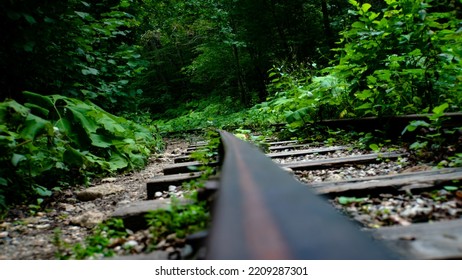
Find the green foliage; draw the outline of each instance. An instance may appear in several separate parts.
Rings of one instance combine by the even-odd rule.
[[[257,123],[259,122],[254,120],[252,112],[248,112],[241,107],[235,106],[232,97],[227,97],[213,96],[209,98],[193,100],[183,104],[175,110],[170,110],[159,119],[153,122],[158,127],[160,131],[167,132],[173,132],[186,131],[192,129],[199,129],[222,128],[232,126],[239,126],[247,124]]]
[[[449,160],[448,165],[450,167],[462,167],[462,153],[457,153],[453,156],[449,156],[448,159]],[[460,129],[462,129],[461,127]]]
[[[339,76],[349,84],[349,93],[346,97],[360,101],[359,105],[355,105],[355,113],[365,115],[391,115],[399,113],[413,113],[428,109],[444,102],[460,106],[460,83],[456,82],[462,78],[462,40],[460,34],[460,21],[457,16],[452,2],[448,7],[444,7],[437,3],[432,7],[433,1],[393,0],[387,1],[387,7],[381,11],[374,10],[369,3],[360,4],[353,0],[349,2],[357,9],[348,11],[358,20],[343,32],[342,47],[338,49],[340,56],[339,65],[332,68],[331,73]]]
[[[322,76],[315,76],[318,72],[315,68],[316,64],[308,65],[302,64],[297,66],[293,66],[286,70],[285,67],[276,67],[270,70],[269,75],[272,79],[269,89],[273,94],[268,101],[254,107],[265,114],[274,114],[277,121],[283,121],[287,123],[290,129],[297,129],[306,126],[306,124],[329,117],[333,117],[333,112],[337,112],[339,108],[347,106],[347,103],[342,99],[342,95],[345,91],[346,87],[339,79],[332,75]],[[340,111],[340,117],[344,117],[346,113]]]
[[[145,32],[142,37],[143,55],[151,59],[141,83],[146,108],[154,112],[162,112],[167,109],[176,110],[179,105],[201,97],[207,97],[211,92],[223,96],[232,96],[235,106],[250,106],[265,99],[267,95],[265,84],[267,80],[265,73],[275,61],[293,59],[298,61],[317,60],[327,53],[327,41],[336,39],[323,37],[323,15],[320,10],[320,1],[295,0],[291,1],[269,1],[228,0],[224,1],[144,1],[143,10],[144,19],[142,26]],[[339,19],[344,6],[341,1],[335,0],[329,3]]]
[[[74,245],[68,244],[61,239],[59,230],[55,231],[55,235],[52,243],[57,247],[56,257],[59,259],[79,259],[77,260],[96,258],[109,257],[115,255],[114,250],[111,245],[115,240],[127,237],[129,233],[125,228],[122,220],[113,218],[105,221],[94,228],[92,234],[88,236],[82,244],[80,243]]]
[[[71,0],[63,2],[43,1],[5,1],[0,4],[1,22],[5,29],[4,42],[0,48],[0,64],[5,75],[0,78],[0,84],[3,88],[2,97],[17,99],[21,91],[26,90],[56,94],[82,99],[89,99],[107,110],[115,112],[132,108],[142,91],[130,83],[141,74],[147,62],[141,58],[139,46],[134,43],[133,32],[140,22],[130,13],[134,0],[88,2]]]
[[[153,137],[151,131],[135,123],[108,113],[89,101],[83,101],[58,95],[44,96],[30,92],[24,92],[24,96],[27,102],[22,105],[12,99],[0,103],[0,146],[3,152],[0,160],[2,167],[0,171],[0,202],[5,208],[6,204],[20,201],[30,195],[37,196],[50,196],[52,189],[56,187],[67,186],[73,183],[83,183],[87,181],[93,176],[133,169],[143,167],[152,149],[160,148],[160,140]]]
[[[447,140],[447,136],[455,133],[455,130],[443,129],[444,112],[449,106],[447,102],[436,107],[432,110],[433,114],[429,115],[428,121],[419,120],[413,121],[404,129],[403,134],[407,132],[417,132],[417,141],[416,141],[410,145],[411,149],[416,151],[419,155],[424,156],[432,151],[436,154],[442,154],[443,150],[446,148],[444,144]]]
[[[198,161],[205,165],[210,163],[216,161],[216,160],[218,153],[218,147],[221,142],[221,140],[218,132],[214,130],[208,130],[205,137],[207,142],[206,146],[200,147],[196,150],[197,151],[192,152],[190,157],[196,161]]]
[[[176,233],[176,237],[183,238],[188,234],[200,231],[206,229],[210,221],[210,215],[208,210],[204,203],[196,204],[180,205],[173,203],[169,210],[160,210],[153,211],[146,215],[146,218],[150,227],[150,230],[153,235],[153,241],[155,245],[158,242],[163,238],[172,233]]]
[[[285,121],[292,130],[304,128],[307,123],[328,118],[345,118],[372,115],[376,116],[426,112],[443,109],[450,111],[459,110],[461,106],[462,50],[461,22],[452,1],[447,7],[432,1],[396,0],[385,1],[382,11],[368,3],[359,4],[355,1],[349,1],[354,7],[348,14],[356,20],[343,33],[337,49],[338,57],[333,66],[318,70],[315,63],[284,64],[272,68],[268,75],[271,80],[268,90],[272,95],[267,101],[255,107],[265,114],[274,114],[277,121]]]

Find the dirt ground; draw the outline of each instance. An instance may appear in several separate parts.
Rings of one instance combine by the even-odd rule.
[[[149,163],[143,170],[113,177],[98,180],[88,187],[102,186],[113,191],[109,194],[89,201],[80,200],[78,194],[87,187],[77,186],[54,195],[51,200],[46,202],[46,207],[35,213],[31,213],[31,209],[26,206],[18,206],[11,210],[6,218],[0,222],[0,259],[9,260],[24,260],[28,259],[43,260],[56,258],[57,247],[52,242],[58,237],[63,241],[69,244],[75,244],[83,241],[91,233],[91,229],[97,224],[110,216],[116,207],[133,202],[146,199],[146,181],[154,176],[162,174],[162,168],[166,165],[173,163],[173,158],[181,154],[189,144],[189,140],[164,139],[166,146],[165,151],[160,154],[154,154],[151,158]]]

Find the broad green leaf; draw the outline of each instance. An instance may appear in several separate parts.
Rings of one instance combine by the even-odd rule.
[[[24,17],[29,24],[35,24],[37,23],[34,17],[28,14],[23,14]]]
[[[380,149],[378,145],[376,144],[371,144],[370,143],[369,148],[374,151],[379,151]]]
[[[99,75],[99,71],[97,69],[89,67],[86,68],[81,70],[81,73],[84,75]]]
[[[21,154],[18,154],[14,153],[11,159],[11,163],[16,167],[21,161],[27,160],[27,157]]]
[[[367,3],[364,3],[361,8],[361,9],[363,12],[367,12],[371,7],[371,4]]]
[[[44,22],[49,23],[55,23],[56,21],[55,20],[51,18],[46,16],[44,19]]]
[[[118,153],[117,152],[113,152],[109,161],[108,160],[109,165],[109,169],[110,171],[114,171],[125,168],[128,166],[128,161],[122,156]]]
[[[369,20],[373,21],[375,19],[381,14],[379,13],[371,12],[369,18]]]
[[[448,103],[444,103],[436,107],[432,110],[433,113],[437,115],[442,115],[444,112],[449,106],[449,104]]]
[[[44,116],[48,116],[49,112],[50,111],[38,105],[31,103],[25,103],[24,106],[31,109],[33,112],[36,111],[37,111]]]
[[[35,139],[40,132],[41,132],[47,125],[49,129],[51,127],[51,123],[50,122],[35,115],[31,114],[29,114],[26,119],[24,124],[24,128],[21,132],[20,134],[24,139],[28,139],[31,140]]]
[[[68,146],[66,150],[63,155],[63,162],[69,165],[82,166],[84,163],[84,155],[79,151],[69,146]]]
[[[54,104],[53,97],[43,95],[28,91],[23,91],[22,93],[30,103],[36,104],[37,106],[41,106],[43,109],[50,110],[54,109]]]
[[[414,143],[410,145],[410,149],[417,150],[423,149],[423,148],[427,147],[428,143],[427,141],[421,142],[418,141],[414,142]]]
[[[8,184],[8,182],[5,178],[1,177],[0,178],[0,185],[3,186],[7,186]]]
[[[137,67],[139,64],[135,61],[130,61],[126,63],[128,64],[127,65],[133,68]]]
[[[121,0],[120,5],[122,8],[126,8],[130,6],[130,2],[127,0]]]
[[[407,127],[406,125],[405,132],[406,130],[410,132],[414,131],[419,127],[429,127],[430,125],[430,124],[426,122],[421,120],[416,120],[418,121],[412,121]]]
[[[358,22],[354,22],[351,26],[355,28],[362,29],[366,28],[365,27],[365,24],[363,22],[357,21]]]
[[[61,132],[67,134],[71,134],[72,130],[72,126],[71,122],[68,119],[64,118],[60,118],[55,124],[55,125],[59,130]]]
[[[367,76],[367,80],[369,85],[375,85],[377,82],[377,78],[372,75],[368,75],[370,76]]]
[[[85,19],[91,17],[89,13],[84,12],[74,11],[77,15],[83,19]]]
[[[7,111],[6,109],[9,108],[13,109],[15,112],[19,113],[22,117],[26,117],[29,114],[30,110],[30,109],[20,104],[14,100],[10,100],[0,104],[0,120],[2,120],[5,118]]]
[[[129,157],[132,163],[135,167],[140,167],[144,166],[145,162],[145,158],[144,156],[140,154],[131,153],[130,152]]]
[[[459,189],[459,187],[455,186],[444,186],[444,189],[448,191],[455,191]]]
[[[110,132],[115,133],[123,133],[127,130],[125,128],[113,119],[111,118],[106,114],[98,114],[97,118],[96,116],[97,122],[102,125],[103,125],[104,128]]]
[[[97,93],[95,93],[95,92],[83,89],[81,89],[81,92],[88,98],[95,98],[97,97]]]
[[[363,110],[372,108],[372,104],[370,103],[367,103],[363,104],[355,108],[355,110]]]
[[[348,0],[348,2],[352,5],[356,7],[359,7],[359,5],[357,1],[353,0]]]
[[[98,128],[99,127],[95,121],[87,117],[86,116],[87,112],[86,108],[82,108],[78,106],[67,106],[67,109],[71,111],[75,119],[88,134],[95,133]]]
[[[106,136],[93,133],[88,137],[90,137],[92,144],[93,145],[97,147],[106,148],[107,148],[113,145],[112,142],[109,137]]]
[[[411,56],[421,56],[422,54],[421,50],[417,48],[418,49],[415,49],[411,52],[408,54]]]
[[[52,192],[41,186],[35,186],[34,189],[36,193],[40,196],[44,197],[48,197],[52,195]]]

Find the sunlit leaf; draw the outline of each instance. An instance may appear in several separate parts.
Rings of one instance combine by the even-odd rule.
[[[27,157],[21,154],[15,154],[17,153],[13,154],[12,159],[11,157],[11,162],[13,165],[14,166],[18,166],[18,164],[22,161],[27,160]]]
[[[365,3],[361,6],[361,10],[364,12],[366,12],[371,8],[371,4],[367,3]]]

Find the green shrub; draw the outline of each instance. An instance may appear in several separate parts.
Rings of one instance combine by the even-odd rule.
[[[23,92],[27,101],[24,105],[10,99],[0,103],[0,148],[2,152],[0,163],[2,167],[0,171],[0,207],[5,208],[8,204],[39,196],[51,196],[51,191],[73,183],[84,183],[93,176],[139,168],[145,165],[148,157],[153,149],[160,148],[161,140],[153,136],[150,130],[126,119],[109,114],[91,102],[79,100],[58,95],[44,96],[30,92]]]

